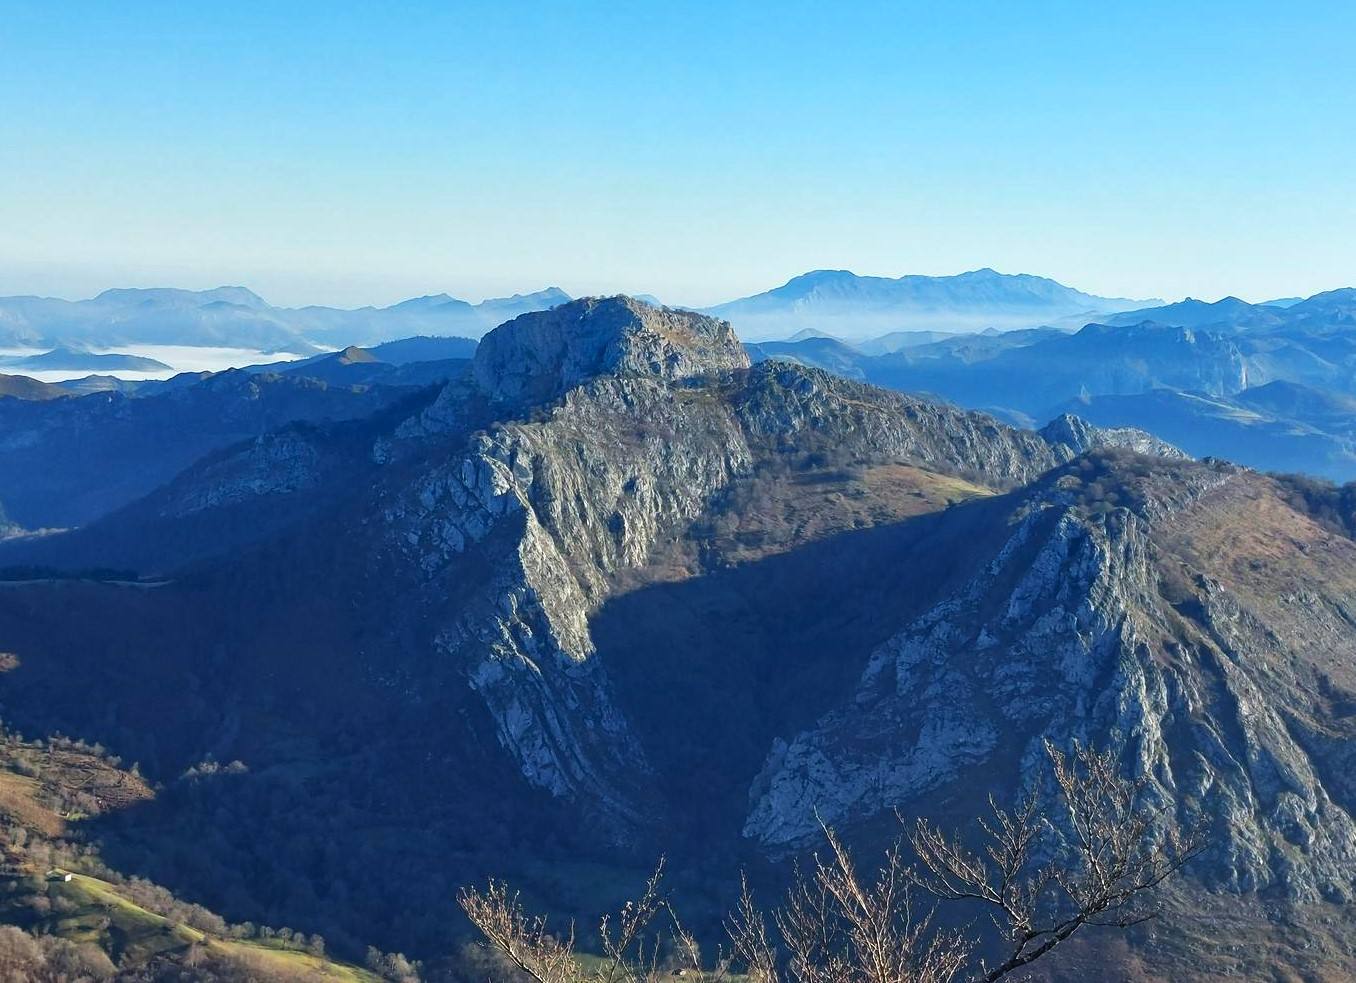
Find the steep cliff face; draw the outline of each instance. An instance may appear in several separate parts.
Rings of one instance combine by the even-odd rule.
[[[634,814],[647,768],[612,698],[604,669],[595,661],[586,619],[606,594],[608,578],[620,568],[640,566],[659,535],[694,519],[714,492],[750,466],[750,455],[726,405],[643,377],[610,377],[573,391],[540,423],[511,423],[474,437],[466,452],[422,475],[385,512],[407,561],[421,570],[431,592],[445,576],[456,577],[467,553],[477,555],[491,571],[470,600],[455,595],[434,606],[446,620],[437,642],[455,666],[461,666],[495,717],[501,742],[515,754],[527,779],[560,795],[583,795],[590,805],[626,816]]]
[[[578,302],[508,323],[482,341],[474,366],[478,394],[443,396],[401,432],[407,440],[448,430],[478,395],[536,421],[514,421],[477,432],[461,450],[392,492],[383,512],[402,555],[420,572],[431,595],[446,578],[458,578],[469,554],[486,565],[487,574],[473,590],[433,604],[443,622],[436,644],[491,709],[501,743],[516,757],[528,781],[627,824],[645,810],[647,767],[612,696],[606,673],[593,654],[587,619],[606,594],[608,578],[621,568],[641,566],[658,537],[693,520],[713,494],[751,466],[751,457],[728,405],[701,388],[681,384],[687,377],[719,374],[748,364],[728,325],[699,315],[661,311],[625,298]]]
[[[971,413],[856,384],[813,369],[768,361],[748,370],[746,355],[726,323],[696,314],[661,310],[624,298],[579,301],[510,322],[486,338],[477,353],[472,394],[450,385],[432,405],[398,429],[397,442],[435,439],[465,425],[480,398],[520,419],[476,432],[462,448],[388,493],[382,512],[407,566],[419,570],[443,624],[437,643],[451,665],[462,667],[496,720],[499,737],[532,783],[631,823],[645,811],[649,769],[594,651],[588,620],[609,595],[618,573],[646,565],[657,542],[676,537],[710,508],[721,491],[783,453],[830,446],[838,460],[902,461],[947,472],[964,472],[998,487],[1024,482],[1074,455],[1078,448]],[[459,572],[473,555],[488,566],[468,599]],[[435,599],[445,579],[456,578],[457,592]]]
[[[776,851],[812,843],[822,822],[850,825],[895,808],[919,812],[965,785],[996,787],[1038,772],[1042,738],[1118,746],[1128,772],[1149,778],[1151,794],[1180,823],[1208,822],[1212,847],[1199,873],[1208,883],[1237,891],[1274,889],[1298,901],[1352,897],[1356,839],[1346,743],[1356,734],[1348,719],[1324,711],[1356,691],[1356,643],[1348,618],[1356,603],[1356,547],[1284,506],[1266,479],[1231,467],[1181,464],[1169,470],[1114,459],[1098,470],[1075,464],[1039,484],[1014,513],[1007,538],[967,584],[876,650],[850,702],[801,734],[774,747],[752,789],[745,834]]]

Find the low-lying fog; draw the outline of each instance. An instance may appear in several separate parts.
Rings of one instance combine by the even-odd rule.
[[[230,368],[276,362],[292,361],[304,357],[293,353],[270,352],[240,348],[161,345],[142,345],[126,347],[88,349],[90,354],[122,354],[151,358],[170,366],[170,370],[148,371],[130,371],[118,369],[48,370],[32,370],[5,364],[9,359],[40,355],[49,350],[41,348],[0,349],[0,374],[22,375],[47,383],[53,383],[82,378],[95,374],[112,376],[129,381],[163,380],[181,372],[220,371]]]

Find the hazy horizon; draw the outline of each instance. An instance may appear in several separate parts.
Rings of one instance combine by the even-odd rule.
[[[630,296],[653,295],[653,291],[617,289],[607,290],[573,290],[559,282],[544,282],[535,286],[524,284],[496,294],[469,294],[447,289],[434,289],[383,297],[379,300],[343,303],[314,299],[299,303],[282,302],[249,283],[214,281],[208,278],[194,283],[152,281],[108,283],[77,293],[57,294],[31,290],[0,290],[0,297],[33,296],[76,302],[93,299],[105,291],[116,289],[179,289],[197,292],[239,287],[249,290],[273,306],[283,308],[318,306],[342,309],[382,308],[420,297],[443,294],[474,304],[515,295],[528,295],[553,288],[563,289],[573,298],[622,294]],[[1135,296],[1091,290],[1078,283],[1061,280],[1036,270],[997,270],[1002,275],[1033,275],[1053,280],[1062,285],[1101,297],[1163,302],[1170,305],[1187,299],[1213,303],[1231,296],[1255,304],[1294,297],[1307,297],[1313,294],[1351,286],[1351,282],[1333,283],[1308,293],[1273,294],[1251,296],[1237,293],[1208,296],[1197,294],[1169,296],[1163,294]],[[844,269],[843,267],[824,265],[792,273],[779,280],[754,287],[739,295],[723,296],[697,303],[687,303],[681,298],[662,296],[656,298],[668,305],[698,309],[711,307],[778,288],[799,276],[816,271]],[[911,271],[896,273],[865,273],[859,270],[847,270],[857,276],[896,279],[907,276],[951,277],[993,267],[981,264],[948,272],[926,273]],[[0,274],[0,284],[8,282],[4,274]]]
[[[1024,9],[993,3],[957,10],[869,3],[827,11],[815,5],[577,5],[561,11],[509,4],[405,5],[400,9],[312,4],[222,9],[153,4],[125,11],[97,4],[7,3],[0,57],[0,293],[88,297],[109,286],[245,284],[276,305],[377,306],[433,292],[474,299],[558,285],[573,295],[630,292],[699,307],[757,292],[824,265],[872,275],[947,274],[982,266],[1038,274],[1101,296],[1270,300],[1349,284],[1356,266],[1356,181],[1352,169],[1356,71],[1347,49],[1356,14],[1348,5],[1308,4],[1303,16],[1263,4]]]

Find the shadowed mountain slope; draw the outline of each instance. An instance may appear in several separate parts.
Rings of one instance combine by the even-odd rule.
[[[275,430],[292,421],[328,421],[365,416],[405,396],[408,391],[334,386],[302,377],[252,375],[234,369],[200,380],[190,376],[190,385],[156,390],[154,395],[134,397],[111,391],[50,401],[0,400],[0,501],[5,501],[13,519],[28,528],[68,527],[87,523],[152,491],[210,451]]]

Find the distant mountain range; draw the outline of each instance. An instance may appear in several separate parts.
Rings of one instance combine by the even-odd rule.
[[[1231,396],[1159,388],[1136,394],[1089,396],[1069,401],[1065,410],[1105,428],[1134,424],[1196,455],[1224,458],[1269,471],[1310,473],[1342,481],[1356,477],[1356,398],[1282,381],[1277,381],[1246,389]]]
[[[83,524],[148,493],[206,454],[233,443],[247,441],[291,423],[348,420],[370,415],[405,398],[411,390],[396,386],[332,384],[301,374],[254,374],[233,370],[213,375],[188,373],[169,381],[137,385],[134,396],[113,390],[74,396],[59,386],[45,386],[23,398],[0,398],[0,495],[11,521],[31,530]]]
[[[788,340],[750,344],[753,358],[791,360],[904,391],[925,392],[1026,425],[1036,425],[1068,411],[1104,427],[1138,426],[1197,455],[1223,457],[1265,470],[1300,471],[1345,481],[1356,476],[1356,291],[1341,288],[1288,304],[1250,304],[1233,297],[1212,303],[1195,300],[1114,314],[1074,332],[1051,328],[934,337],[925,332],[896,332],[857,344],[802,331]]]
[[[926,393],[1032,427],[1070,411],[1107,427],[1142,427],[1196,455],[1223,457],[1266,470],[1300,471],[1339,480],[1356,479],[1356,290],[1339,289],[1292,301],[1254,305],[1233,297],[1211,303],[1196,299],[1109,314],[1076,330],[1052,326],[955,334],[936,330],[898,330],[850,342],[813,327],[799,327],[784,341],[745,341],[753,360],[785,359],[901,391]],[[353,345],[299,359],[246,366],[246,373],[310,379],[334,387],[417,387],[461,375],[477,347],[475,338],[419,335],[362,347]],[[162,363],[124,354],[102,355],[63,346],[41,355],[0,360],[0,397],[34,400],[112,391],[139,398],[197,383],[204,374],[185,373],[160,383],[117,379],[115,374],[165,367]],[[977,275],[875,282],[849,274],[800,277],[792,284],[819,281],[812,295],[880,295],[993,297],[1000,288],[1027,291],[1029,307],[1049,309],[1050,297],[1083,306],[1090,297],[1036,277],[1009,277],[983,270]],[[389,326],[466,316],[494,319],[520,305],[550,302],[555,293],[469,305],[444,295],[414,299],[381,311]],[[177,291],[111,291],[104,303],[164,312],[165,306],[273,310],[248,291],[225,288],[196,295]],[[94,375],[46,385],[20,374],[58,367],[89,369]]]
[[[847,339],[864,339],[889,332],[916,331],[974,332],[989,328],[1010,329],[1070,322],[1076,326],[1111,313],[1153,306],[1162,302],[1093,296],[1040,276],[1003,274],[987,268],[952,276],[904,276],[897,278],[860,276],[845,270],[821,270],[799,275],[777,289],[710,307],[704,312],[730,320],[745,341],[788,336],[806,329]]]
[[[896,278],[861,276],[845,270],[819,270],[796,276],[780,287],[706,308],[701,312],[729,320],[744,341],[830,337],[862,344],[869,354],[884,354],[950,334],[1051,327],[1072,331],[1094,322],[1123,326],[1149,320],[1188,327],[1226,325],[1236,330],[1264,329],[1317,313],[1342,300],[1343,290],[1306,299],[1286,298],[1254,305],[1232,297],[1212,303],[1191,299],[1175,303],[1096,296],[1037,275],[1000,273],[987,268],[950,276],[907,275]],[[522,313],[544,310],[571,300],[559,287],[472,304],[444,293],[419,297],[381,308],[276,307],[243,286],[226,286],[204,291],[173,289],[111,289],[82,302],[27,296],[0,298],[0,347],[85,349],[153,345],[245,348],[303,355],[355,345],[364,346],[414,336],[461,336],[475,338]],[[638,299],[660,306],[651,295],[638,295]]]
[[[417,335],[478,335],[522,313],[547,309],[571,298],[555,286],[530,294],[491,299],[475,305],[443,294],[416,298],[385,308],[366,307],[348,310],[316,306],[299,308],[274,307],[246,288],[233,286],[201,291],[170,289],[112,289],[83,302],[37,297],[0,297],[0,347],[103,347],[145,345],[216,346],[304,354],[352,344],[369,344]]]
[[[571,299],[558,287],[472,304],[445,294],[417,297],[385,308],[276,307],[243,286],[228,286],[202,291],[165,288],[108,290],[89,300],[75,301],[26,296],[0,298],[0,347],[171,345],[232,347],[305,354],[322,349],[375,343],[415,335],[456,335],[476,337],[522,313],[547,309]],[[929,331],[949,333],[1058,324],[1072,328],[1113,313],[1156,305],[1161,302],[1098,297],[1042,277],[983,269],[952,276],[871,277],[824,269],[797,276],[779,288],[707,308],[705,312],[731,321],[745,340],[788,336],[802,330],[858,339],[894,332]],[[638,299],[659,305],[649,294]]]

